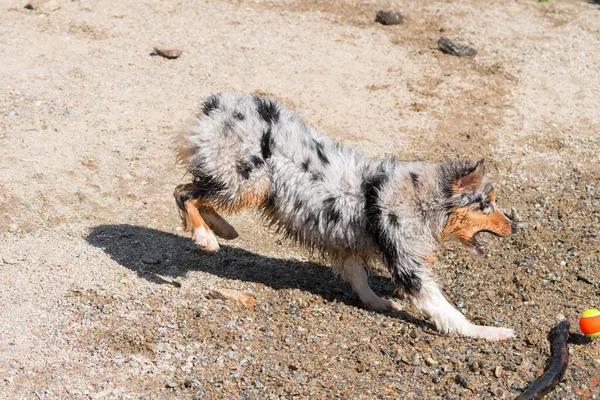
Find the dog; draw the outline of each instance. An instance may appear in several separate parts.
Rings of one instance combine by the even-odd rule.
[[[484,249],[477,239],[478,232],[489,232],[505,238],[516,230],[514,223],[496,208],[494,187],[486,177],[484,161],[472,162],[453,161],[437,163],[399,161],[394,158],[371,160],[362,153],[332,140],[305,123],[296,113],[273,100],[248,94],[220,93],[206,98],[195,122],[181,132],[177,146],[177,158],[193,178],[190,183],[177,185],[174,195],[184,226],[201,249],[213,253],[220,249],[215,235],[227,240],[235,239],[239,234],[220,214],[256,208],[279,230],[303,245],[317,249],[330,258],[334,269],[347,281],[367,308],[374,310],[398,311],[400,307],[393,301],[380,298],[370,289],[365,268],[378,260],[389,270],[396,288],[411,300],[421,312],[432,320],[440,332],[493,340],[509,339],[515,337],[514,330],[473,324],[447,301],[434,279],[432,268],[436,252],[447,240],[456,239],[475,256],[483,256]]]

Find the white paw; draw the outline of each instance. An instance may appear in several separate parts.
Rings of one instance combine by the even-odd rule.
[[[402,311],[402,308],[393,301],[380,298],[376,298],[364,303],[366,307],[370,310],[377,311],[390,311],[395,312]]]
[[[219,250],[219,245],[216,238],[212,232],[212,231],[206,229],[202,227],[199,227],[194,230],[192,237],[195,241],[198,246],[202,249],[209,252],[215,252]]]
[[[496,341],[510,339],[516,337],[514,330],[505,328],[497,327],[480,326],[476,325],[472,325],[472,329],[471,329],[465,334],[468,336],[480,338],[492,341]]]

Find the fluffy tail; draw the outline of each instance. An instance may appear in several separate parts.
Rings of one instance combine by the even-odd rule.
[[[237,95],[233,93],[221,93],[205,99],[197,120],[181,132],[177,141],[177,159],[193,177],[193,190],[185,190],[194,198],[202,198],[204,203],[210,203],[215,210],[234,211],[243,208],[259,206],[266,200],[270,183],[270,176],[268,162],[271,152],[269,147],[272,124],[276,123],[280,108],[277,104],[268,100],[249,95]],[[180,210],[185,213],[185,208],[180,205]]]

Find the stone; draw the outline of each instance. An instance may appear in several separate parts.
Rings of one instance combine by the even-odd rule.
[[[240,291],[229,289],[214,289],[209,292],[209,297],[217,299],[230,300],[234,301],[248,309],[253,307],[256,303],[256,299],[252,296],[246,293]]]
[[[456,42],[446,37],[441,36],[438,42],[438,46],[439,50],[446,54],[447,54],[459,57],[466,57],[473,56],[477,54],[477,50],[468,46],[463,45]]]
[[[59,0],[31,0],[25,7],[25,8],[43,13],[47,13],[52,12],[58,10],[61,6]]]
[[[181,56],[182,52],[182,50],[177,48],[173,48],[169,49],[165,48],[154,47],[153,51],[149,54],[152,56],[160,56],[169,59],[175,59]]]
[[[375,22],[379,23],[383,25],[400,25],[404,23],[404,18],[399,12],[391,10],[379,10],[376,16]]]

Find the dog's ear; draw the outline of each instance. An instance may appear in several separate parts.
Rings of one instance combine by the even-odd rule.
[[[456,183],[455,186],[457,192],[460,193],[473,189],[481,185],[486,169],[485,162],[483,158],[474,165],[474,166],[467,174],[459,178]]]

